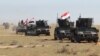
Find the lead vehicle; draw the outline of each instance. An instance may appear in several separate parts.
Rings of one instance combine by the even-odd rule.
[[[94,27],[92,27],[92,22],[93,18],[78,18],[78,20],[76,22],[76,27],[74,31],[74,37],[70,40],[73,42],[79,42],[83,41],[92,42],[96,42],[94,43],[98,42],[99,36],[98,38],[98,34],[99,30]]]

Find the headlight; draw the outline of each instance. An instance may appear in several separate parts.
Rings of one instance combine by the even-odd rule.
[[[78,32],[78,34],[83,34],[83,32]]]
[[[98,34],[95,32],[91,32],[91,34]]]
[[[65,33],[65,31],[63,30],[59,31],[62,33]]]

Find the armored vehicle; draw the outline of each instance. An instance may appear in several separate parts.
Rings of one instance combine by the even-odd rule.
[[[36,25],[34,21],[29,21],[29,22],[26,27],[25,35],[37,35],[37,30]]]
[[[71,22],[67,19],[57,19],[58,26],[55,28],[54,33],[54,39],[57,40],[63,40],[65,38],[69,39],[73,37],[73,32],[74,26],[74,22]]]
[[[44,34],[48,36],[50,35],[50,28],[48,24],[47,25],[47,21],[43,20],[39,20],[37,21],[36,22],[37,34],[40,35],[40,34]]]
[[[16,34],[18,34],[20,32],[25,33],[26,29],[26,26],[24,24],[23,19],[20,23],[19,21],[17,28],[16,26]]]
[[[79,42],[83,41],[94,42],[96,43],[97,42],[99,37],[98,38],[98,34],[99,30],[94,27],[92,27],[92,24],[93,18],[78,18],[78,20],[76,22],[76,27],[74,31],[74,37],[70,40],[73,42]]]
[[[34,35],[39,36],[37,35],[43,34],[50,35],[50,32],[49,27],[47,23],[48,22],[43,20],[39,20],[35,22],[34,21],[30,21],[27,26],[26,29],[25,35]]]

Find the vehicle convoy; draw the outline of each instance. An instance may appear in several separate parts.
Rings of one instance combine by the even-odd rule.
[[[69,39],[73,37],[74,36],[73,33],[74,26],[74,22],[70,22],[68,19],[64,19],[58,18],[57,20],[58,26],[55,28],[54,33],[54,39],[57,40],[63,40],[65,38]]]
[[[94,27],[92,27],[92,24],[93,18],[82,18],[80,16],[76,22],[76,28],[74,30],[74,37],[72,38],[71,39],[72,42],[78,42],[85,41],[92,42],[96,42],[94,43],[98,42],[99,36],[98,38],[98,34],[99,30]]]
[[[50,35],[49,26],[47,25],[47,21],[41,20],[35,22],[34,21],[30,21],[27,26],[26,29],[25,35],[34,35],[39,36],[37,35],[43,34]]]
[[[21,33],[19,32],[25,33],[26,29],[26,26],[24,24],[23,19],[20,23],[19,21],[17,28],[16,26],[16,34]]]

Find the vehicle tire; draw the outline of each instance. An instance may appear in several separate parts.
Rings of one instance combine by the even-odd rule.
[[[25,36],[27,36],[27,33],[25,31]]]
[[[89,43],[93,42],[89,39],[86,41]]]
[[[81,41],[79,40],[75,41],[78,43],[81,43]]]
[[[80,37],[76,36],[78,37],[75,37],[76,43],[81,43]]]
[[[64,38],[62,34],[57,34],[57,38],[60,40],[63,40]]]
[[[69,36],[69,40],[71,40],[71,42],[75,42],[75,39],[74,34],[71,34],[70,38]]]
[[[46,33],[46,36],[50,36],[50,33]]]
[[[25,32],[25,36],[28,36],[28,34],[26,30]]]
[[[57,38],[58,37],[54,36],[54,40],[57,40]]]
[[[98,41],[98,37],[92,41],[95,43],[99,42]]]
[[[57,40],[57,37],[55,33],[54,36],[54,40]]]
[[[74,42],[76,41],[72,39],[71,38],[71,42],[75,43]]]
[[[70,38],[71,42],[75,43],[73,42],[75,42],[75,38],[73,37]]]
[[[86,41],[89,43],[91,43],[91,41],[89,40]]]

